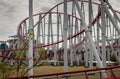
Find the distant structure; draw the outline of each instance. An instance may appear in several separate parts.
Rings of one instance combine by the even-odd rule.
[[[32,50],[34,55],[32,59],[39,60],[39,66],[43,60],[51,62],[52,61],[54,66],[60,65],[61,62],[64,62],[64,71],[67,71],[67,66],[81,65],[81,64],[87,67],[93,68],[94,61],[97,65],[97,67],[102,68],[108,66],[106,65],[111,65],[112,59],[111,57],[114,55],[116,59],[117,64],[120,64],[120,36],[120,17],[120,12],[112,8],[111,3],[110,5],[109,0],[99,0],[99,3],[95,2],[91,0],[64,0],[64,2],[59,3],[52,8],[48,11],[43,13],[39,13],[32,16],[33,27],[32,30],[29,27],[29,18],[25,18],[18,26],[18,39],[15,44],[17,44],[17,48],[14,47],[12,48],[17,50],[20,49],[25,52],[25,59],[18,58],[20,60],[23,62],[28,64],[28,63],[24,61],[28,55],[27,50],[29,46],[29,42],[32,37],[33,43],[33,50]],[[106,73],[102,73],[102,77],[106,77]],[[13,59],[17,60],[17,58],[17,57]],[[1,52],[2,50],[4,48],[1,48]],[[105,72],[104,70],[100,72]]]

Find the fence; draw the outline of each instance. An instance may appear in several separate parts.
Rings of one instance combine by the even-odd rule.
[[[36,79],[120,79],[120,75],[119,77],[120,73],[120,66],[110,66],[112,67],[100,68],[88,69],[84,70],[80,70],[76,71],[67,72],[53,73],[49,74],[35,75],[31,76],[17,77],[12,77],[7,79],[27,79],[31,78]],[[107,70],[105,72],[107,73],[108,77],[104,78],[102,78],[101,73],[102,73],[101,70]]]

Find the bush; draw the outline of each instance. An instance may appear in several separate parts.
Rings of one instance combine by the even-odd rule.
[[[7,66],[8,65],[4,63],[0,63],[0,79],[6,79],[11,75],[10,71],[13,70],[11,68]]]
[[[115,62],[117,62],[117,58],[116,58],[115,54],[114,54],[110,56],[110,61]]]

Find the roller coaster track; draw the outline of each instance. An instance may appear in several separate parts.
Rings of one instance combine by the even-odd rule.
[[[58,4],[52,8],[47,12],[45,13],[41,13],[33,15],[34,16],[45,14],[42,16],[42,20],[46,15],[53,13],[58,14],[62,14],[64,13],[56,12],[52,12],[52,10],[62,4],[64,3],[62,2]],[[22,29],[22,24],[27,20],[29,19],[27,18],[23,20],[18,26],[18,35],[21,40],[22,40],[26,37],[22,35],[21,36],[20,29]],[[99,20],[99,16],[101,15],[101,13],[99,10],[98,13],[92,22],[92,25],[94,25],[98,18]],[[77,36],[78,35],[83,33],[84,31],[85,33],[85,29],[84,29],[79,32],[70,37],[68,37],[68,40]],[[43,47],[44,47],[55,44],[63,42],[63,40],[56,42],[52,44],[43,45]],[[79,19],[78,17],[71,14],[69,14],[67,15],[75,18],[79,21],[80,21],[80,17]],[[87,2],[85,3],[89,2],[85,0],[77,0],[81,2],[82,1],[83,2]],[[38,25],[39,21],[35,23],[34,26],[35,27]],[[97,5],[101,5],[100,4],[93,2],[93,4]],[[66,2],[70,2],[73,0],[69,0]]]
[[[59,12],[51,12],[55,8],[58,6],[64,3],[62,2],[58,4],[49,10],[48,12],[45,13],[39,13],[32,16],[44,15],[42,16],[42,20],[47,14],[64,14]],[[30,19],[28,17],[23,20],[22,22],[18,25],[18,35],[21,40],[24,40],[25,36],[23,36],[20,34],[20,29],[22,29],[22,24],[24,24],[24,22],[26,22],[26,20]],[[41,48],[41,47],[47,47],[48,46],[54,45],[63,42],[63,40],[60,40],[60,41],[54,42],[49,44],[46,44],[41,46],[34,46],[34,48]],[[68,40],[69,40],[83,33],[83,32],[85,32],[85,29],[82,29],[80,32],[77,32],[76,34],[72,35],[72,36],[68,37]],[[101,12],[99,10],[98,13],[94,19],[92,23],[92,25],[94,25],[98,18],[99,19],[100,14],[101,15]],[[27,50],[28,49],[28,47],[25,48],[8,49],[8,50],[6,50],[7,51]],[[70,16],[78,20],[78,21],[81,21],[80,18],[77,17],[78,17],[71,14],[68,14],[68,16]],[[34,24],[34,27],[37,26],[39,22],[36,22],[36,24]],[[79,0],[79,1],[82,1],[87,3],[88,1],[85,1],[85,0]],[[95,5],[100,5],[101,4],[95,3],[94,1],[93,4],[95,4]],[[78,43],[76,46],[81,45]],[[69,0],[68,2],[71,2],[72,0]],[[5,58],[7,58],[7,56],[4,56]],[[8,59],[10,59],[10,57],[8,57]],[[2,51],[5,51],[5,50],[2,50]],[[16,58],[13,58],[13,59],[16,59]],[[24,28],[24,27],[23,27]],[[25,35],[26,35],[26,34]],[[83,42],[84,42],[84,41]],[[12,58],[11,58],[12,59]]]
[[[52,10],[59,6],[63,4],[63,2],[60,3],[56,5],[47,12],[45,13],[39,13],[32,16],[36,17],[34,16],[39,16],[44,15],[40,18],[45,19],[43,18],[49,14],[55,14],[59,15],[64,13],[58,12],[52,12]],[[26,22],[29,18],[28,17],[22,21],[18,26],[18,35],[20,39],[20,40],[24,40],[25,38],[25,36],[21,35],[20,30],[21,32],[21,29],[25,27],[22,27],[22,24],[24,24],[24,22]],[[39,46],[34,46],[34,48],[48,47],[49,46],[57,44],[63,42],[63,40],[58,40],[60,41],[50,43],[48,44],[43,45]],[[85,31],[85,29],[83,29],[81,30],[69,37],[68,36],[68,40],[69,40],[76,37],[81,34],[82,35]],[[98,12],[96,16],[93,20],[92,23],[92,27],[94,25],[101,15],[101,11],[99,9]],[[25,49],[26,50],[29,48],[25,47],[27,48],[23,48],[11,49],[6,50],[7,51],[12,50],[10,51],[23,50]],[[78,20],[79,21],[80,21],[82,20],[73,14],[68,14],[68,16],[70,16]],[[84,0],[79,0],[77,1],[84,2],[88,3],[88,1]],[[101,4],[93,2],[92,3],[99,6],[101,5]],[[35,23],[34,26],[35,27],[38,25],[39,21]],[[119,48],[119,46],[112,46],[115,48]],[[75,47],[80,45],[79,42]],[[72,2],[72,0],[68,0],[68,2]],[[119,11],[115,11],[115,12],[120,13]],[[111,47],[109,45],[106,47]],[[1,50],[4,51],[5,51],[5,50]],[[24,35],[26,35],[25,33]]]
[[[87,53],[89,55],[91,47],[89,46],[88,45],[89,40],[87,38],[86,33],[88,30],[91,34],[92,39],[93,38],[96,48],[99,53],[101,58],[102,58],[103,62],[107,60],[109,60],[109,58],[105,58],[104,53],[105,52],[112,52],[110,53],[107,53],[108,56],[112,53],[113,55],[114,53],[117,59],[120,64],[120,59],[119,61],[120,56],[119,52],[120,48],[120,35],[119,37],[120,32],[119,28],[120,22],[119,15],[120,17],[120,12],[113,9],[107,1],[103,3],[108,6],[107,7],[107,11],[106,9],[102,2],[101,1],[102,4],[94,2],[92,2],[92,9],[84,7],[87,6],[88,2],[87,0],[78,0],[79,4],[81,8],[81,12],[82,12],[84,16],[81,18],[78,14],[79,14],[76,7],[75,8],[75,4],[73,0],[68,0],[67,3],[69,4],[67,16],[68,16],[68,24],[67,22],[68,27],[67,42],[69,42],[68,50],[69,50],[68,54],[74,55],[74,60],[76,56],[76,60],[81,54]],[[56,54],[63,54],[63,50],[64,51],[62,48],[64,40],[63,39],[63,16],[64,12],[62,11],[63,3],[65,2],[62,2],[56,5],[48,11],[44,13],[40,13],[33,15],[34,38],[33,38],[35,42],[34,46],[34,50],[36,50],[40,48],[45,48],[50,51],[50,50],[54,50],[53,51],[51,59],[55,54],[56,48],[58,52],[61,48],[62,50],[62,52]],[[18,48],[5,50],[0,50],[1,52],[10,51],[27,50],[28,48],[27,41],[29,38],[28,33],[29,29],[28,22],[29,18],[27,16],[18,26],[18,35],[20,43],[21,43],[22,40],[23,45],[25,42],[25,45],[21,46],[18,46]],[[22,58],[21,58],[2,56],[0,56],[1,57],[16,60],[26,60]],[[88,24],[87,28],[89,29],[87,30],[85,29],[83,24],[82,23],[84,17],[85,20]],[[65,73],[61,73],[53,74],[56,75],[66,74],[73,73],[77,73],[75,72],[69,72]],[[87,76],[86,72],[90,71],[88,70],[89,71],[84,71],[86,76],[86,79],[90,79]],[[90,59],[86,59],[84,56],[84,58],[86,62]],[[51,76],[53,76],[54,75],[48,74],[46,75]],[[112,76],[115,77],[113,73],[111,72]],[[86,11],[91,10],[91,13]],[[72,60],[72,57],[68,57],[70,59]],[[49,56],[49,52],[47,52],[48,54]],[[36,76],[32,76],[30,77],[34,77]],[[99,69],[102,70],[102,69],[103,68]],[[103,71],[105,69],[104,67]],[[93,69],[92,69],[93,71],[95,70]],[[40,74],[39,77],[41,76]],[[43,74],[42,77],[44,76]],[[89,19],[89,23],[88,21]]]

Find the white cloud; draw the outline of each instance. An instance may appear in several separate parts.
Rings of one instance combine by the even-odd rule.
[[[21,0],[0,0],[0,18],[1,16],[0,21],[0,40],[6,40],[9,38],[7,37],[15,34],[18,32],[16,32],[18,23],[23,19],[26,17],[27,13],[26,8],[27,10],[27,5],[26,3],[25,5],[26,1],[22,2]]]
[[[46,12],[47,11],[54,6],[55,2],[54,0],[43,0],[37,1],[39,0],[34,0],[34,13],[42,12]]]
[[[9,36],[16,34],[18,24],[25,18],[28,16],[28,0],[0,0],[0,40],[6,40],[8,39],[8,35]],[[55,2],[59,2],[64,0],[33,0],[34,4],[34,13],[37,13],[47,11],[57,3]],[[112,0],[109,0],[110,2],[114,7],[116,9],[120,10],[120,0],[114,0],[116,1]]]
[[[17,30],[17,26],[22,20],[28,16],[28,0],[0,0],[0,40],[6,40],[9,38],[7,37],[13,35],[17,33],[16,30]],[[51,0],[53,1],[49,0],[38,0],[40,1],[36,0],[33,0],[34,4],[34,13],[36,13],[46,11],[50,9],[50,7],[51,7],[53,6],[55,1]]]
[[[119,5],[120,1],[120,0],[110,0],[110,4],[111,4],[113,8],[120,11],[120,3]]]

